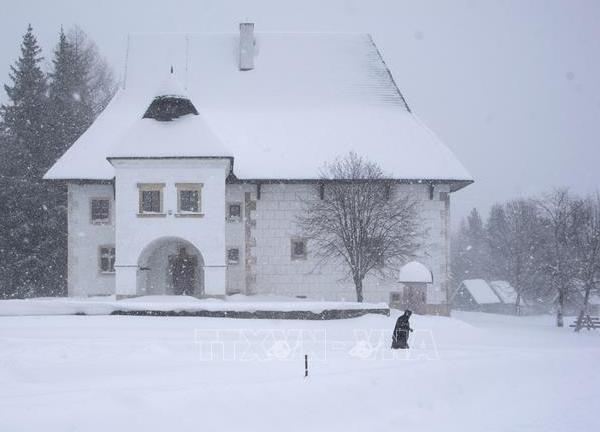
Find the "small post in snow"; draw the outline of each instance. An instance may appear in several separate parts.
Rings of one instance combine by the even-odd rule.
[[[308,355],[305,354],[304,358],[305,360],[305,378],[308,377]]]

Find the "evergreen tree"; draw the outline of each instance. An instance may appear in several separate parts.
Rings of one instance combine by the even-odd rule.
[[[486,234],[483,223],[478,211],[474,208],[466,219],[461,222],[461,226],[451,245],[452,281],[454,288],[458,287],[462,280],[480,278],[488,279],[489,275],[489,248]]]
[[[495,279],[504,280],[508,271],[509,266],[508,262],[510,253],[510,244],[508,235],[509,230],[503,205],[497,204],[491,208],[486,225],[486,234],[489,247],[489,273],[490,279]]]
[[[23,176],[30,177],[39,176],[41,172],[35,158],[43,150],[45,142],[46,106],[47,99],[46,92],[47,88],[45,76],[41,68],[41,50],[34,35],[30,24],[23,38],[21,46],[21,54],[15,64],[10,66],[10,71],[9,75],[12,85],[4,85],[9,102],[0,108],[1,121],[0,126],[5,137],[4,145],[9,147],[10,160],[2,160],[2,175],[6,177]]]
[[[67,234],[66,211],[66,192],[65,187],[42,180],[42,176],[52,165],[89,126],[114,93],[114,82],[106,62],[100,58],[94,44],[78,29],[68,36],[61,30],[53,61],[53,69],[47,80],[41,68],[41,50],[29,25],[21,46],[21,55],[10,71],[11,85],[4,86],[8,96],[8,103],[0,108],[0,216],[2,223],[0,230],[0,256],[3,264],[0,268],[0,296],[61,295],[65,291]]]
[[[488,244],[486,240],[486,234],[482,220],[478,211],[474,208],[469,215],[467,219],[467,238],[469,242],[469,246],[467,252],[468,260],[471,264],[471,277],[487,279],[489,275],[488,256],[489,258]]]
[[[2,222],[0,234],[2,264],[1,276],[2,295],[7,297],[32,295],[37,289],[41,293],[59,292],[62,285],[61,276],[64,271],[57,260],[65,244],[55,231],[57,217],[65,209],[56,203],[56,192],[40,179],[48,167],[43,156],[47,149],[48,142],[46,80],[40,65],[42,60],[41,53],[32,29],[29,25],[21,46],[21,55],[11,68],[10,77],[12,85],[4,85],[9,101],[1,110],[2,150],[1,156],[0,215]]]
[[[53,70],[49,76],[50,80],[49,91],[49,103],[51,108],[49,117],[51,146],[46,153],[47,165],[51,166],[89,126],[94,118],[91,95],[87,83],[88,72],[89,68],[86,56],[76,43],[70,42],[61,27],[58,44],[54,53]]]

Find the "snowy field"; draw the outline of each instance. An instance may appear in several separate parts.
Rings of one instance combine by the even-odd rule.
[[[593,431],[600,427],[600,333],[553,328],[553,317],[514,317],[462,312],[451,318],[413,316],[412,324],[416,331],[411,334],[413,349],[390,356],[390,334],[397,314],[390,317],[370,315],[354,319],[327,322],[107,316],[0,316],[0,431],[229,431],[487,431]],[[303,353],[309,353],[309,377],[305,379]]]

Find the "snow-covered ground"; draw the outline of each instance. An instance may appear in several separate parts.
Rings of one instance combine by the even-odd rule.
[[[0,316],[0,431],[119,431],[123,430],[172,431],[380,431],[592,431],[600,427],[600,376],[600,331],[574,334],[571,329],[555,329],[551,316],[519,317],[460,312],[452,318],[415,316],[410,320],[415,330],[411,335],[413,349],[390,356],[389,341],[395,318],[375,315],[336,321],[280,321],[177,317],[167,318],[119,316]],[[303,353],[309,353],[310,376],[305,379]]]

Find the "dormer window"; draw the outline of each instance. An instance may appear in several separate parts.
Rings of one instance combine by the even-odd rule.
[[[198,115],[198,112],[190,100],[186,98],[178,96],[160,96],[155,98],[145,113],[143,118],[150,118],[159,121],[170,121],[188,114]]]
[[[142,184],[138,184],[139,194],[139,211],[138,215],[143,216],[164,216],[164,203],[163,192],[165,184],[164,183]]]
[[[202,216],[201,208],[202,198],[201,200],[202,184],[200,183],[178,183],[176,184],[178,200],[178,216],[183,216],[187,215],[196,216]]]
[[[198,115],[198,112],[189,98],[188,98],[173,74],[173,68],[171,68],[171,72],[168,77],[163,83],[158,95],[155,97],[143,116],[144,119],[153,119],[159,121],[171,121],[189,114]]]

